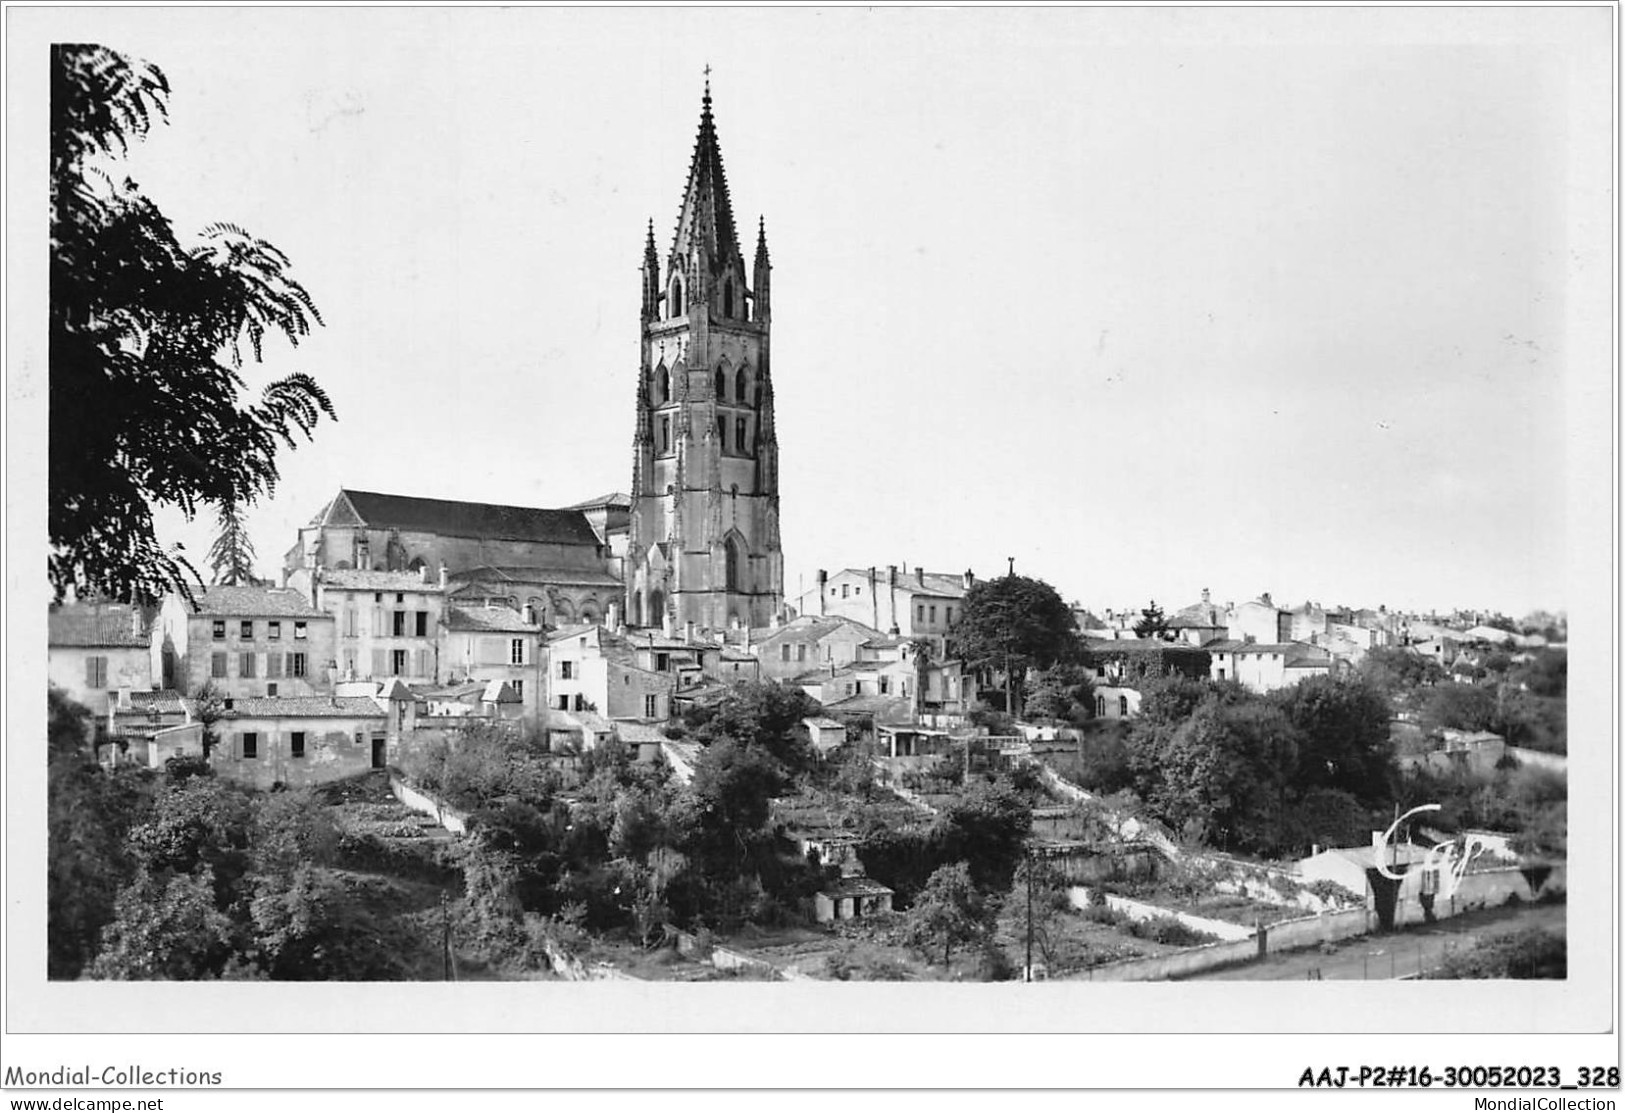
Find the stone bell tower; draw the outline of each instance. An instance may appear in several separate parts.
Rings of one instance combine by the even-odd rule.
[[[779,533],[778,463],[770,358],[770,266],[763,222],[759,221],[754,261],[748,272],[740,249],[713,116],[710,86],[707,80],[698,132],[672,244],[662,267],[650,222],[642,263],[641,358],[637,392],[626,587],[629,624],[678,630],[690,622],[712,630],[768,625],[783,603],[783,566]]]

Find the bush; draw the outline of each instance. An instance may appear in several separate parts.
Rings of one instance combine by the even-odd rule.
[[[1218,937],[1210,933],[1191,928],[1172,916],[1159,916],[1143,921],[1132,921],[1125,925],[1125,930],[1134,937],[1164,945],[1181,947],[1196,946],[1219,941]]]
[[[1565,937],[1541,928],[1530,928],[1513,934],[1494,937],[1483,941],[1471,949],[1449,956],[1436,972],[1428,976],[1437,979],[1566,979],[1567,973]]]

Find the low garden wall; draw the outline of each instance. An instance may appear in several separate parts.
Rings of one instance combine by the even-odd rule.
[[[1312,946],[1367,934],[1375,923],[1375,915],[1362,906],[1336,911],[1323,912],[1316,915],[1273,923],[1262,929],[1265,939],[1264,949],[1268,952],[1284,951]]]
[[[1172,918],[1191,929],[1216,936],[1222,941],[1235,941],[1249,939],[1254,935],[1254,928],[1195,915],[1190,913],[1149,904],[1107,892],[1103,895],[1106,906],[1134,921],[1145,921],[1160,918]],[[1093,891],[1088,886],[1074,886],[1069,891],[1069,898],[1076,909],[1087,909],[1092,902]]]
[[[467,835],[470,817],[467,813],[443,804],[429,795],[408,785],[393,771],[390,775],[390,788],[393,795],[407,808],[432,817],[445,828],[459,835]]]
[[[1254,938],[1208,944],[1150,958],[1130,959],[1094,967],[1068,980],[1084,979],[1092,981],[1145,981],[1173,979],[1222,966],[1235,965],[1251,961],[1258,957],[1258,945]]]

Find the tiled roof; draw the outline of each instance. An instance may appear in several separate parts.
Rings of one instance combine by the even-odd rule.
[[[432,593],[437,594],[442,591],[437,572],[425,578],[415,571],[393,571],[373,569],[343,569],[339,570],[323,570],[321,582],[324,586],[348,590]]]
[[[172,708],[177,711],[181,708],[183,698],[179,692],[171,689],[160,689],[145,691],[131,691],[130,696],[131,703],[137,705],[157,705],[163,710]]]
[[[452,606],[447,609],[445,624],[450,630],[476,630],[515,633],[539,633],[540,625],[526,621],[521,613],[506,607],[468,607]]]
[[[482,582],[582,586],[621,586],[621,581],[608,573],[587,569],[561,569],[542,566],[480,566],[451,573],[448,579],[458,583]]]
[[[52,608],[48,615],[48,645],[54,647],[147,647],[149,643],[145,622],[140,623],[140,634],[136,630],[135,616],[139,613],[132,605],[96,603],[68,603]]]
[[[1182,609],[1167,620],[1167,628],[1174,629],[1189,627],[1226,627],[1227,617],[1223,609],[1212,605],[1199,603]]]
[[[866,877],[842,877],[819,891],[823,895],[839,898],[893,895],[895,890]]]
[[[843,630],[851,630],[854,635],[868,639],[884,637],[880,631],[852,619],[835,616],[801,616],[778,628],[762,628],[751,632],[752,640],[759,644],[774,644],[781,640],[804,641],[817,641]]]
[[[547,639],[551,644],[583,635],[597,628],[595,624],[576,624],[558,628],[547,635]]]
[[[518,703],[523,701],[504,680],[491,680],[486,684],[482,694],[482,702],[493,703]]]
[[[226,717],[253,718],[361,717],[384,718],[386,713],[372,698],[335,696],[331,697],[240,697],[233,699],[233,709],[225,713]]]
[[[833,713],[857,713],[872,714],[877,722],[903,722],[911,718],[913,707],[912,698],[874,695],[855,695],[825,705],[826,710]]]
[[[324,514],[332,516],[345,501],[368,527],[375,529],[395,529],[481,539],[525,541],[598,546],[598,538],[581,511],[520,507],[425,498],[343,489]]]
[[[235,617],[291,617],[317,619],[331,619],[331,615],[314,608],[298,590],[291,588],[232,586],[209,586],[196,594],[197,613],[205,615]]]

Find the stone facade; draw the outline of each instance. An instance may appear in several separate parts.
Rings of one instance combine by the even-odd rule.
[[[330,691],[335,661],[333,617],[313,607],[300,592],[287,588],[213,586],[195,589],[196,610],[176,593],[165,599],[155,623],[153,641],[164,687],[192,697],[209,683],[223,695],[238,697],[302,697]]]
[[[760,229],[750,277],[739,246],[707,88],[696,144],[673,243],[662,267],[650,225],[642,267],[641,362],[637,388],[627,556],[627,619],[632,626],[673,628],[690,622],[711,630],[767,625],[783,604],[783,565],[779,539],[778,458],[770,361],[769,261],[764,229]]]

